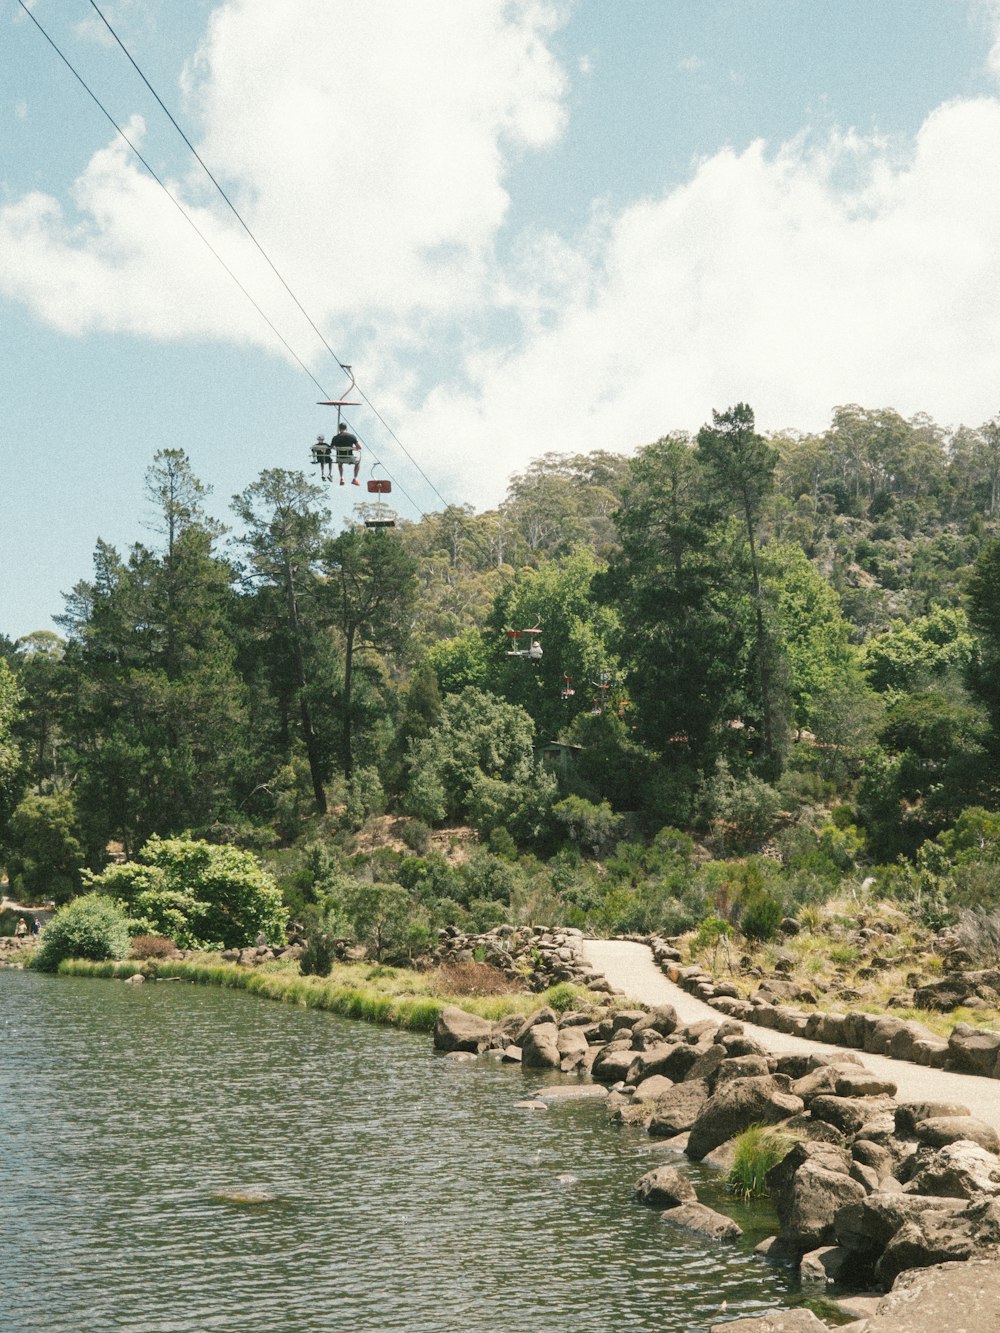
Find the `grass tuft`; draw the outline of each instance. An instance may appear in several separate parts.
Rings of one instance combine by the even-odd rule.
[[[784,1158],[797,1141],[796,1136],[775,1127],[758,1124],[750,1127],[737,1137],[734,1161],[727,1176],[727,1189],[745,1202],[755,1199],[767,1197],[766,1173]]]

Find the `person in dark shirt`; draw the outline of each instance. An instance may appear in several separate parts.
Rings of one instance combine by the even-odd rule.
[[[341,422],[333,442],[340,483],[344,486],[344,464],[353,465],[353,474],[352,485],[359,486],[358,476],[360,468],[361,447],[356,436],[348,430],[346,423]]]

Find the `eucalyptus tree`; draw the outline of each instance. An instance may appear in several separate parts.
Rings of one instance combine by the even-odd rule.
[[[753,411],[746,403],[739,403],[723,412],[713,411],[712,426],[704,425],[697,435],[697,455],[713,482],[720,502],[736,511],[742,522],[748,555],[755,624],[754,653],[758,675],[761,730],[765,753],[774,765],[779,763],[782,737],[778,715],[779,703],[774,640],[767,623],[758,549],[758,530],[766,498],[773,489],[778,454],[756,431]]]
[[[298,712],[302,743],[306,754],[316,808],[322,815],[327,809],[324,781],[328,767],[321,740],[314,722],[310,688],[319,649],[317,607],[320,565],[330,511],[321,503],[324,492],[301,473],[270,468],[233,500],[232,507],[244,528],[237,542],[242,552],[241,573],[246,587],[253,591],[252,632],[266,640],[281,676],[275,682],[278,695],[289,693]]]

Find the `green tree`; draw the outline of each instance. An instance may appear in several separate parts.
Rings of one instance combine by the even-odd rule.
[[[2,834],[8,817],[16,804],[21,788],[21,754],[15,735],[15,726],[22,692],[14,673],[6,661],[0,658],[0,834]]]
[[[238,948],[253,944],[260,935],[271,945],[283,944],[287,913],[273,880],[251,853],[229,845],[214,846],[204,841],[178,838],[166,839],[153,836],[141,850],[136,861],[111,866],[100,875],[90,877],[93,888],[109,896],[124,907],[142,932],[166,934],[184,947],[215,946]]]
[[[296,702],[302,741],[306,753],[317,811],[323,815],[328,808],[323,782],[328,773],[322,743],[314,723],[310,681],[314,674],[316,647],[315,606],[319,568],[329,511],[319,503],[324,493],[301,474],[270,468],[233,500],[232,507],[245,529],[240,540],[245,554],[244,579],[257,593],[253,609],[253,631],[268,637],[288,692]]]
[[[431,735],[416,742],[411,749],[409,784],[405,804],[411,813],[431,824],[448,819],[470,818],[487,831],[505,821],[514,825],[513,832],[537,833],[555,790],[555,782],[538,768],[533,756],[533,723],[522,708],[506,703],[491,694],[471,687],[443,699],[440,722]]]
[[[720,512],[706,489],[703,471],[687,437],[671,435],[642,450],[635,458],[616,522],[622,549],[612,557],[607,574],[594,581],[596,595],[616,610],[621,626],[617,647],[626,669],[629,695],[636,706],[638,737],[661,754],[677,743],[689,748],[694,767],[707,761],[718,746],[721,722],[741,715],[746,704],[747,637],[744,613],[730,595],[733,546],[720,538]]]
[[[490,683],[494,691],[530,714],[540,735],[554,736],[581,708],[590,708],[593,694],[591,683],[597,681],[602,671],[614,678],[619,665],[611,643],[619,628],[614,608],[595,601],[592,583],[602,567],[592,552],[580,549],[558,559],[543,561],[538,568],[525,568],[497,594],[487,624],[492,633]],[[505,632],[508,628],[522,629],[540,624],[543,655],[537,660],[506,655],[510,644]],[[568,675],[576,693],[567,700],[561,698],[564,677]]]
[[[746,403],[739,403],[722,413],[713,411],[713,425],[701,427],[697,439],[698,455],[718,488],[721,498],[731,504],[742,520],[749,558],[750,579],[756,631],[754,649],[759,687],[759,706],[764,751],[774,766],[778,765],[783,740],[780,729],[774,646],[767,622],[758,554],[758,530],[765,498],[773,488],[778,454],[756,433],[753,411]]]
[[[86,860],[73,799],[68,792],[58,792],[51,795],[28,795],[20,802],[11,817],[8,836],[7,870],[16,891],[32,902],[50,899],[62,903],[80,891],[81,873]]]
[[[130,945],[129,923],[122,908],[100,893],[91,891],[60,908],[42,932],[40,943],[31,964],[40,971],[56,971],[61,961],[77,958],[98,961],[124,958]]]
[[[93,579],[75,585],[60,621],[69,633],[63,667],[71,686],[62,724],[77,779],[74,790],[90,858],[100,860],[109,837],[121,840],[127,855],[153,832],[210,827],[229,816],[246,764],[245,691],[236,671],[232,638],[234,602],[230,565],[214,551],[218,530],[192,502],[180,506],[176,493],[184,484],[199,495],[200,489],[179,450],[170,452],[172,487],[152,485],[151,493],[162,497],[165,509],[153,515],[153,526],[163,531],[166,546],[159,552],[137,544],[125,561],[108,543],[97,542]],[[163,455],[159,455],[149,475],[155,482]]]
[[[352,736],[354,727],[353,694],[355,655],[365,649],[375,650],[384,654],[401,650],[410,629],[410,615],[416,596],[416,563],[395,537],[384,530],[352,528],[326,544],[323,554],[323,568],[326,580],[326,608],[331,621],[342,637],[344,648],[344,680],[342,698],[341,765],[349,780],[354,767]]]

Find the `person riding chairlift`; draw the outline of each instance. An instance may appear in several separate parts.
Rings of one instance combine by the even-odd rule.
[[[346,423],[341,422],[338,428],[338,432],[332,441],[339,477],[339,485],[345,485],[343,471],[345,463],[349,465],[353,464],[353,474],[352,485],[361,486],[358,477],[360,468],[361,446],[356,436],[348,430]]]

